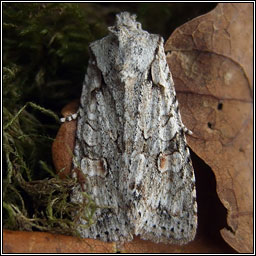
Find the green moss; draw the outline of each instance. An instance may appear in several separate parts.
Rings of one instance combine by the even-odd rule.
[[[93,20],[91,11],[82,10],[78,4],[42,3],[3,3],[3,65],[6,67],[13,63],[18,67],[19,93],[20,99],[24,105],[28,100],[50,108],[59,109],[68,101],[67,96],[75,98],[79,96],[81,91],[81,85],[84,75],[88,59],[88,44],[106,34],[106,25],[101,22]]]
[[[55,178],[26,182],[23,178],[21,174],[16,174],[13,178],[20,191],[19,191],[11,184],[5,185],[5,191],[9,190],[9,194],[14,193],[17,198],[14,201],[14,196],[4,202],[3,206],[7,217],[3,227],[10,229],[27,230],[37,230],[74,235],[78,235],[77,230],[80,225],[79,219],[82,218],[88,223],[88,226],[93,223],[93,215],[98,206],[96,205],[86,193],[82,193],[83,198],[82,202],[76,203],[70,201],[69,199],[71,192],[79,186],[76,180],[72,179],[68,179],[62,180],[57,177]],[[26,207],[22,196],[25,192],[29,199],[30,205]],[[32,211],[33,215],[31,217],[28,211]]]
[[[89,225],[92,221],[93,213],[97,207],[85,193],[82,202],[78,203],[70,202],[69,197],[73,190],[78,186],[78,182],[74,179],[68,178],[64,180],[59,179],[52,169],[48,167],[45,162],[39,160],[42,169],[47,171],[49,175],[54,177],[40,180],[35,179],[35,168],[33,162],[37,159],[36,154],[40,145],[35,143],[36,140],[31,138],[31,134],[26,134],[27,131],[26,126],[21,126],[20,121],[24,118],[24,114],[27,106],[31,106],[39,111],[57,118],[55,114],[33,103],[28,103],[22,107],[14,116],[4,108],[6,123],[3,128],[3,149],[5,161],[3,188],[4,228],[24,230],[41,230],[75,235],[79,224],[79,217],[85,219]],[[30,121],[29,132],[39,124]],[[45,140],[45,136],[33,134],[38,137],[39,143]],[[28,155],[32,153],[32,158]],[[75,220],[72,216],[76,216]]]
[[[77,186],[77,181],[71,179],[61,180],[55,175],[50,153],[53,140],[59,126],[58,117],[49,107],[58,111],[64,105],[64,101],[68,101],[63,95],[71,95],[67,92],[70,88],[80,87],[83,78],[88,57],[88,44],[104,34],[104,26],[97,27],[97,22],[91,21],[89,15],[80,9],[77,4],[46,4],[24,3],[3,3],[3,33],[4,37],[3,60],[3,191],[3,222],[4,228],[18,230],[41,230],[69,234],[76,234],[78,222],[73,220],[72,215],[86,219],[89,224],[93,221],[91,213],[95,211],[95,206],[88,196],[84,196],[84,200],[79,205],[69,201],[70,192]],[[77,95],[81,94],[79,88]]]

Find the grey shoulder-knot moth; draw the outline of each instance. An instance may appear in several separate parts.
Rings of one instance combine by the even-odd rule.
[[[86,182],[82,186],[99,207],[95,213],[94,223],[88,228],[78,228],[82,237],[100,239],[104,241],[129,241],[133,239],[133,235],[138,235],[142,238],[158,242],[184,244],[194,239],[197,226],[197,208],[194,172],[185,136],[186,129],[181,120],[173,80],[167,64],[163,46],[163,40],[160,36],[149,33],[141,29],[141,24],[136,21],[136,16],[125,12],[117,15],[115,26],[109,28],[110,33],[102,39],[91,43],[90,48],[91,55],[83,87],[78,114],[78,120],[73,163],[74,168],[79,168],[86,176]],[[72,200],[77,201],[81,200],[81,190],[72,194]],[[81,219],[81,224],[87,224],[85,220]]]

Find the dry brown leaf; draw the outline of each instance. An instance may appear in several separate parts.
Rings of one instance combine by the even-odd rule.
[[[64,178],[70,174],[71,170],[72,161],[73,155],[73,151],[75,143],[75,137],[77,122],[76,120],[71,120],[73,121],[66,122],[62,124],[61,125],[58,132],[56,137],[52,145],[52,156],[54,165],[56,170],[60,177],[60,178]],[[61,112],[64,117],[66,117],[76,112],[79,104],[79,100],[74,100],[63,108]]]
[[[174,79],[178,99],[180,104],[182,119],[185,124],[194,134],[187,138],[189,145],[195,153],[211,167],[215,175],[217,183],[217,192],[221,201],[228,211],[227,222],[230,229],[222,229],[221,234],[225,241],[239,252],[248,253],[253,252],[253,124],[253,104],[253,83],[253,3],[224,3],[218,5],[214,10],[207,14],[194,19],[175,30],[165,45],[168,63]]]

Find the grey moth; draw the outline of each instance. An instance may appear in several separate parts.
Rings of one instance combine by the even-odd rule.
[[[136,16],[124,12],[116,16],[116,24],[109,28],[109,35],[90,44],[90,60],[85,78],[77,117],[78,121],[73,162],[74,168],[80,168],[86,177],[86,182],[81,186],[100,207],[96,210],[93,224],[88,228],[78,228],[82,237],[99,239],[105,241],[131,241],[136,234],[141,238],[158,242],[184,244],[194,239],[197,226],[197,209],[195,183],[195,177],[185,136],[186,129],[181,120],[173,80],[167,64],[163,46],[163,40],[159,35],[151,34],[143,30],[140,23],[136,22]],[[81,190],[74,191],[72,197],[73,202],[81,200]],[[81,219],[81,224],[87,224],[85,220]]]

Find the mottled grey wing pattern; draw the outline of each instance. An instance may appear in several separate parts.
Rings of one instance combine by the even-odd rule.
[[[165,57],[162,38],[142,30],[140,23],[136,22],[135,17],[122,12],[117,18],[116,25],[109,28],[110,34],[106,37],[90,45],[91,57],[84,83],[79,112],[75,150],[74,166],[79,166],[87,178],[84,188],[100,207],[96,211],[94,224],[90,228],[78,230],[83,237],[98,238],[105,241],[129,241],[136,235],[158,242],[183,244],[194,239],[197,225],[197,209],[194,173],[184,133],[185,129],[180,116],[172,78]],[[79,200],[82,196],[77,192],[72,196],[72,200]]]

